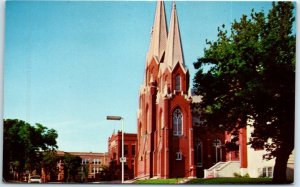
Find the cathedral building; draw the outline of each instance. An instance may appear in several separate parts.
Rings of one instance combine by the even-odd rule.
[[[153,27],[152,28],[150,44],[148,52],[146,56],[144,80],[141,86],[139,96],[139,104],[137,124],[137,153],[135,159],[135,178],[166,178],[189,177],[204,177],[204,170],[209,168],[218,162],[226,160],[226,154],[223,147],[225,140],[225,136],[224,132],[212,132],[201,124],[200,116],[200,112],[192,108],[193,104],[201,102],[201,98],[194,96],[191,91],[189,82],[190,78],[189,71],[185,64],[175,1],[173,4],[171,12],[169,30],[167,28],[164,1],[158,1],[157,3]]]
[[[156,9],[154,24],[152,29],[150,45],[146,60],[144,81],[140,89],[139,100],[138,118],[137,122],[138,126],[138,151],[136,159],[136,178],[149,178],[156,177],[160,178],[183,177],[196,177],[194,159],[192,117],[191,107],[192,99],[189,89],[189,71],[185,65],[178,20],[175,3],[173,2],[169,28],[169,33],[167,29],[164,1],[158,1]]]

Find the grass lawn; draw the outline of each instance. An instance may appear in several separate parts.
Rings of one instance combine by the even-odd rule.
[[[198,179],[194,179],[190,180],[187,184],[272,184],[272,179],[270,178],[211,178],[207,179],[199,178]]]
[[[197,179],[193,179],[186,183],[189,184],[272,184],[272,179],[270,178],[212,178],[208,179],[198,178]],[[137,184],[175,184],[184,179],[178,179],[172,178],[170,179],[152,179],[142,180],[138,180],[133,183]]]
[[[133,183],[135,184],[175,184],[179,181],[183,179],[170,178],[172,179],[154,179],[138,180]]]

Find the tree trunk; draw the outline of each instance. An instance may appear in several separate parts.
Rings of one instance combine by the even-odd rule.
[[[278,150],[278,154],[276,158],[275,163],[274,169],[273,178],[272,182],[278,184],[288,183],[286,173],[287,167],[287,163],[288,159],[294,148],[295,147],[291,145],[286,143],[285,142],[285,146],[284,143],[281,148]]]

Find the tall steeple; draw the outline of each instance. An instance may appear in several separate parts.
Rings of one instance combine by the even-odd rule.
[[[155,17],[154,24],[152,28],[151,37],[151,41],[147,59],[148,63],[153,58],[151,57],[155,56],[160,60],[166,48],[167,38],[167,30],[166,19],[164,2],[162,1],[158,1],[157,3]]]
[[[170,68],[173,69],[177,62],[182,63],[180,64],[184,65],[184,61],[182,48],[181,41],[179,26],[178,21],[175,2],[173,2],[172,10],[171,15],[170,26],[168,38],[167,43],[167,47],[165,57],[165,61]]]

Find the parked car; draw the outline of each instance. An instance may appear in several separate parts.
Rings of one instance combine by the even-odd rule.
[[[38,175],[34,175],[36,176],[31,176],[28,181],[28,183],[41,183],[42,181],[41,182],[41,177]]]

